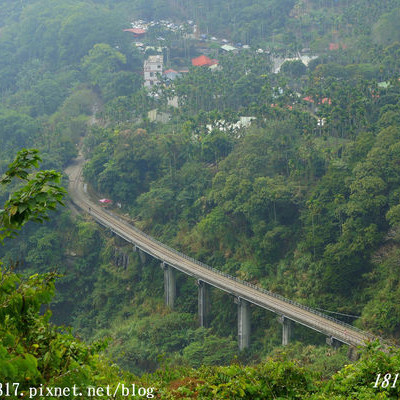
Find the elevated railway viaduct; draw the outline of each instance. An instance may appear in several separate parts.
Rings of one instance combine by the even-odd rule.
[[[206,322],[207,306],[206,295],[209,285],[233,295],[238,308],[238,343],[241,350],[249,346],[250,340],[250,304],[254,304],[277,314],[282,325],[282,344],[287,344],[290,339],[292,321],[296,322],[327,336],[327,343],[343,343],[353,346],[364,346],[366,342],[375,339],[372,335],[308,307],[239,279],[202,263],[175,250],[144,233],[125,221],[91,201],[85,192],[81,176],[83,163],[83,159],[79,157],[66,170],[70,178],[69,191],[73,203],[85,212],[89,213],[99,224],[109,229],[117,235],[133,245],[138,250],[158,259],[164,271],[165,304],[173,309],[176,293],[176,281],[175,274],[177,270],[196,279],[198,286],[198,311],[200,325],[204,326]]]

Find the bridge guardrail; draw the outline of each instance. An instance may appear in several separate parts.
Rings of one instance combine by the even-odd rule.
[[[136,232],[150,240],[159,246],[204,268],[238,283],[275,298],[286,303],[296,306],[315,315],[331,321],[346,328],[356,331],[372,340],[377,337],[373,335],[349,324],[327,315],[309,307],[278,294],[245,281],[219,270],[189,256],[163,243],[139,229],[130,223],[111,212],[109,210],[103,209],[103,211],[111,217],[116,219],[120,222]],[[92,209],[91,215],[93,215],[93,211],[96,212],[96,210]]]

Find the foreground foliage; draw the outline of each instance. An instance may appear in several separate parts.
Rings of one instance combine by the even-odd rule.
[[[47,387],[71,388],[75,385],[82,392],[90,386],[101,387],[110,387],[113,393],[121,383],[127,386],[133,383],[147,389],[147,398],[152,398],[153,394],[161,399],[279,399],[374,399],[397,399],[400,394],[400,390],[391,381],[387,388],[381,379],[377,388],[373,387],[379,374],[391,373],[394,378],[400,366],[400,350],[394,350],[390,354],[381,352],[377,344],[372,344],[364,350],[360,360],[353,364],[348,365],[329,379],[321,380],[322,375],[321,371],[316,372],[287,359],[284,353],[253,366],[245,366],[238,364],[222,367],[202,367],[196,370],[189,367],[171,368],[166,361],[163,367],[154,373],[141,378],[125,373],[99,354],[104,348],[104,344],[87,345],[74,338],[71,334],[48,323],[50,312],[39,313],[41,304],[49,302],[54,290],[54,274],[36,275],[25,280],[14,273],[3,268],[1,273],[0,288],[0,376],[1,382],[19,382],[19,391],[27,392],[43,384]],[[112,398],[123,399],[122,392]],[[70,394],[66,398],[81,398]],[[96,398],[109,398],[106,396],[99,396]]]
[[[100,343],[89,346],[77,340],[65,328],[58,328],[49,323],[51,313],[49,309],[43,312],[42,306],[49,303],[54,294],[54,282],[57,276],[55,273],[37,274],[24,278],[12,271],[12,267],[4,267],[0,262],[0,367],[1,395],[13,398],[37,397],[33,395],[33,389],[44,385],[48,387],[71,387],[86,388],[93,384],[104,387],[111,382],[115,382],[122,377],[118,369],[99,356],[98,352],[104,348],[104,344]],[[9,184],[18,177],[26,182],[23,187],[12,194],[2,210],[0,224],[0,240],[14,235],[29,221],[41,222],[47,218],[47,211],[54,210],[57,203],[62,204],[62,199],[66,192],[59,184],[60,174],[53,171],[41,170],[31,175],[29,169],[39,166],[40,157],[37,150],[22,150],[11,164],[1,180],[0,184]],[[11,390],[6,388],[6,382],[11,383]]]

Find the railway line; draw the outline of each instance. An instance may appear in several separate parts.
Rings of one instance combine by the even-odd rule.
[[[287,320],[294,321],[323,334],[334,340],[353,346],[363,346],[369,341],[373,340],[374,336],[370,334],[296,302],[236,278],[202,263],[175,250],[153,238],[122,219],[91,201],[85,192],[82,179],[82,170],[84,161],[82,157],[78,157],[66,170],[70,179],[69,192],[72,202],[83,211],[89,213],[96,221],[139,249],[157,259],[162,263],[207,284],[231,294],[237,298],[266,309],[275,313]]]

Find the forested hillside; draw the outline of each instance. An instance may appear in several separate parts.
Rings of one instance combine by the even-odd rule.
[[[400,52],[399,1],[254,0],[242,1],[124,1],[48,0],[4,1],[0,5],[0,172],[4,173],[17,151],[25,147],[39,148],[44,169],[64,170],[81,148],[87,160],[84,173],[92,199],[111,198],[116,212],[161,241],[212,266],[398,343],[400,332],[399,237],[400,215]],[[178,396],[189,398],[198,385],[206,398],[232,398],[235,389],[239,398],[251,398],[253,389],[245,388],[247,378],[257,387],[261,376],[293,376],[287,394],[274,389],[275,381],[260,397],[319,398],[319,390],[349,397],[356,375],[365,387],[382,371],[396,373],[397,357],[377,356],[372,344],[357,365],[343,370],[326,386],[322,384],[346,363],[346,348],[327,350],[324,337],[296,325],[293,344],[287,348],[287,357],[275,349],[282,343],[279,325],[274,314],[252,307],[252,332],[250,349],[238,353],[236,307],[231,296],[212,290],[209,328],[197,327],[197,288],[189,278],[179,274],[176,307],[172,311],[163,305],[163,274],[156,260],[141,260],[129,245],[95,224],[89,217],[60,207],[44,225],[27,224],[15,240],[6,240],[0,251],[2,264],[14,266],[20,277],[4,271],[4,298],[15,283],[24,291],[37,284],[27,276],[57,271],[56,294],[51,304],[53,323],[70,325],[73,333],[89,343],[108,337],[107,356],[136,375],[163,368],[147,380],[165,389],[164,398],[177,398],[177,387],[184,387]],[[143,61],[151,54],[163,54],[164,68],[179,71],[177,79],[163,79],[150,92],[143,88]],[[50,300],[54,275],[37,277],[48,286],[31,305],[36,316],[39,302]],[[140,40],[125,30],[138,20],[148,24],[148,32]],[[206,54],[218,61],[214,68],[193,66],[190,58]],[[13,181],[0,191],[0,205],[20,186]],[[32,320],[34,338],[39,325],[48,323],[48,315]],[[251,368],[242,365],[266,360],[268,354],[275,359]],[[226,388],[234,375],[241,382],[238,388]],[[0,343],[0,358],[14,346]],[[236,51],[224,51],[222,44],[233,43]],[[29,353],[35,355],[32,341],[21,354]],[[9,323],[17,338],[19,322]],[[44,369],[43,380],[57,372]],[[201,35],[191,34],[195,23]],[[94,346],[93,355],[106,346]]]

